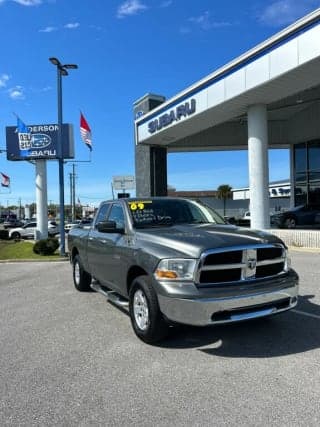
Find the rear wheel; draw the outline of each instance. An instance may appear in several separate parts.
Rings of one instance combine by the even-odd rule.
[[[289,229],[293,229],[296,228],[296,219],[294,217],[291,217],[287,218],[284,222],[284,224],[285,228]]]
[[[90,274],[88,273],[83,269],[81,261],[79,255],[76,255],[73,259],[73,279],[74,285],[76,289],[82,292],[86,292],[91,290],[90,284],[92,279]]]
[[[143,341],[147,343],[154,343],[164,338],[168,332],[168,325],[160,311],[157,296],[151,284],[150,279],[146,276],[140,276],[134,280],[129,293],[129,309],[132,326],[136,335]]]
[[[11,238],[14,239],[20,239],[21,237],[20,233],[18,232],[14,232],[11,234]]]

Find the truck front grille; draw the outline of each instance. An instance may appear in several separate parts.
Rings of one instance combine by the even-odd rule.
[[[265,244],[261,245],[252,245],[241,247],[221,248],[204,252],[200,259],[196,279],[197,285],[202,285],[240,282],[266,278],[279,275],[286,271],[286,251],[283,245],[279,244]]]

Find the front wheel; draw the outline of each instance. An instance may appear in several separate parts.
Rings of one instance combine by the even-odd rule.
[[[21,236],[19,232],[14,232],[11,234],[11,238],[15,240],[17,240],[21,238]]]
[[[285,228],[289,229],[293,229],[296,228],[296,219],[292,217],[290,217],[286,219],[284,223]]]
[[[74,285],[76,289],[82,292],[86,292],[91,290],[90,284],[92,279],[90,274],[88,273],[83,269],[79,255],[76,255],[73,259],[73,279]]]
[[[136,335],[143,341],[147,343],[154,343],[164,338],[168,332],[168,325],[159,309],[157,296],[151,284],[150,279],[146,276],[140,276],[134,280],[129,293],[129,309],[132,326]]]

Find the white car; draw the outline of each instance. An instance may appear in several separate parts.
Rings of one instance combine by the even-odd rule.
[[[72,228],[73,228],[79,225],[81,221],[80,220],[76,220],[72,222],[70,222],[65,224],[64,229],[67,234]]]
[[[242,219],[245,220],[249,220],[250,222],[251,218],[250,211],[246,211],[243,216]]]
[[[80,226],[82,227],[89,226],[92,224],[93,219],[91,218],[82,218],[84,219],[74,221],[69,223],[66,223],[64,227],[66,233],[68,233],[72,228]]]
[[[36,222],[30,222],[24,225],[25,226],[10,229],[9,234],[9,238],[12,239],[29,238],[33,238],[36,230],[37,224]],[[48,221],[48,234],[50,237],[54,236],[59,233],[58,226],[56,222],[54,221]]]

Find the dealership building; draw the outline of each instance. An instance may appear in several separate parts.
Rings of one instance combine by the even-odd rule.
[[[290,150],[290,206],[306,203],[320,205],[320,8],[293,24],[168,100],[158,95],[148,94],[134,102],[135,130],[136,191],[138,197],[167,195],[167,153],[178,152],[231,150],[248,149],[251,227],[263,229],[269,228],[269,182],[268,149],[286,148]]]

